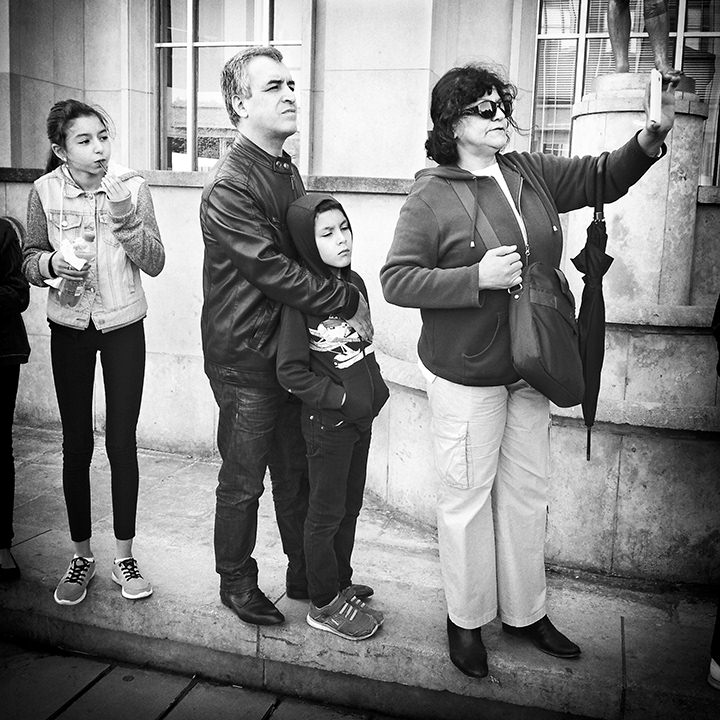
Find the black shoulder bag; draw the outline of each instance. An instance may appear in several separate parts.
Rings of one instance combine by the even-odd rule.
[[[560,407],[570,407],[581,403],[584,395],[583,371],[578,342],[578,330],[575,315],[575,302],[567,281],[561,270],[543,262],[535,262],[524,267],[520,284],[509,289],[509,319],[511,342],[512,363],[521,378]],[[476,213],[476,229],[487,249],[502,246],[482,208],[477,204],[469,187],[465,183],[450,182],[470,218]]]

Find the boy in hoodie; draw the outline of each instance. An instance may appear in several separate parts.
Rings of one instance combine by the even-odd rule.
[[[310,605],[306,620],[310,626],[352,640],[360,640],[372,636],[383,622],[382,613],[370,609],[363,600],[373,594],[371,587],[352,584],[351,558],[357,520],[362,505],[372,421],[388,398],[389,392],[383,380],[371,345],[362,339],[347,322],[336,316],[322,317],[306,315],[289,306],[283,306],[277,355],[277,373],[280,384],[303,401],[302,428],[307,447],[310,490],[309,506],[304,528],[304,537]],[[287,224],[301,264],[319,277],[336,276],[355,285],[367,300],[367,292],[361,277],[350,268],[353,238],[350,224],[342,205],[329,194],[314,194],[301,197],[289,206]]]

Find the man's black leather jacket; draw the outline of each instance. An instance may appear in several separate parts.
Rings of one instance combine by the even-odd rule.
[[[230,150],[220,159],[203,191],[200,209],[200,219],[204,242],[203,290],[204,300],[201,317],[201,330],[206,373],[210,377],[232,383],[260,387],[276,385],[275,362],[281,305],[287,304],[309,314],[336,314],[346,319],[355,315],[359,300],[358,291],[353,285],[334,279],[318,278],[296,263],[294,249],[284,220],[290,203],[305,192],[299,172],[285,152],[280,158],[272,157],[239,133]]]

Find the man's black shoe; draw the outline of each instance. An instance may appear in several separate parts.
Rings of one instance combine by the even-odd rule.
[[[309,600],[305,562],[303,556],[294,555],[289,562],[286,572],[286,594],[288,598],[299,600]]]
[[[481,637],[481,628],[465,629],[457,626],[447,617],[447,629],[450,659],[459,670],[470,677],[481,678],[488,676],[487,653]]]
[[[233,610],[241,620],[250,624],[263,625],[273,625],[282,623],[285,619],[283,615],[258,587],[245,592],[234,594],[221,590],[220,597],[223,604]]]
[[[548,617],[545,616],[529,626],[518,627],[502,624],[503,631],[514,636],[530,640],[538,649],[550,655],[561,658],[575,658],[581,654],[580,648],[554,627]]]

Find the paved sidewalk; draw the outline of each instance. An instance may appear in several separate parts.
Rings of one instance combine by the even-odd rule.
[[[277,696],[291,696],[358,709],[358,713],[414,718],[531,718],[588,717],[641,720],[652,718],[720,718],[720,695],[706,684],[709,645],[715,611],[713,601],[703,589],[643,587],[576,574],[549,572],[549,615],[584,649],[582,658],[571,662],[551,658],[502,633],[497,620],[483,629],[490,656],[490,678],[480,681],[465,677],[450,664],[446,651],[445,614],[435,536],[426,529],[402,522],[368,500],[361,516],[354,560],[355,579],[375,586],[374,605],[386,613],[385,626],[371,640],[353,643],[309,628],[305,622],[306,604],[284,597],[285,564],[273,518],[269,490],[261,500],[257,553],[261,586],[287,617],[285,625],[259,628],[242,623],[219,601],[212,546],[216,461],[141,450],[141,490],[135,555],[156,589],[152,597],[136,602],[126,601],[110,578],[113,550],[108,465],[100,437],[93,466],[94,550],[99,569],[84,602],[74,607],[58,606],[51,595],[71,556],[60,479],[60,435],[56,432],[18,427],[16,434],[17,493],[15,555],[23,571],[23,581],[0,588],[0,631],[3,635],[61,648],[69,648],[126,664],[255,689]]]
[[[274,720],[391,720],[388,716],[355,712],[344,708],[322,705],[232,685],[220,685],[194,677],[188,677],[130,666],[87,656],[49,652],[0,642],[0,696],[3,720],[79,720],[83,719],[124,720]]]

